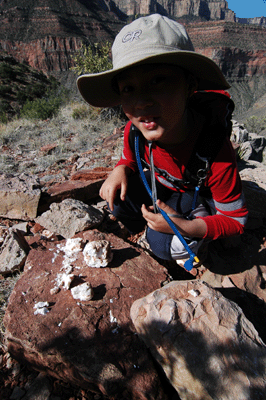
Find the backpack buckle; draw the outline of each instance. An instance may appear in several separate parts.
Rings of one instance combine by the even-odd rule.
[[[199,159],[201,161],[206,165],[202,168],[198,169],[197,173],[197,177],[199,181],[199,187],[202,183],[206,178],[208,174],[210,168],[210,164],[209,159],[205,157],[201,157],[197,152],[196,155]]]

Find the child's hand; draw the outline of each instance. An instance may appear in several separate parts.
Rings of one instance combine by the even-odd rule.
[[[141,209],[143,216],[147,222],[147,225],[152,229],[159,232],[172,234],[174,232],[173,231],[167,222],[164,218],[161,213],[154,214],[153,206],[148,207],[143,204]],[[175,210],[164,203],[158,200],[157,205],[161,208],[167,213],[178,214]]]
[[[200,238],[204,237],[207,231],[207,226],[203,219],[199,218],[196,218],[192,220],[188,220],[184,218],[180,215],[172,208],[160,200],[157,200],[158,207],[168,214],[170,218],[174,223],[179,231],[183,236],[192,237],[196,237]],[[172,234],[174,233],[168,223],[160,213],[154,215],[153,207],[147,207],[144,205],[142,205],[142,213],[147,222],[147,225],[152,229],[164,233],[168,233]]]
[[[107,201],[108,204],[111,211],[113,211],[114,207],[113,205],[116,194],[118,189],[121,189],[120,199],[124,202],[126,194],[128,182],[128,176],[131,171],[129,168],[123,165],[119,165],[121,166],[116,167],[109,176],[103,184],[100,190],[99,194],[103,199]]]

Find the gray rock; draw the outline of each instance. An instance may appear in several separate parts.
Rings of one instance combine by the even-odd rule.
[[[266,138],[250,132],[249,136],[249,140],[243,143],[241,143],[240,150],[241,154],[241,158],[246,161],[251,160],[257,161],[258,162],[262,162],[263,160],[263,152],[265,148],[266,144]]]
[[[28,223],[26,222],[21,222],[12,226],[12,230],[17,231],[19,231],[22,235],[26,235],[28,232]]]
[[[240,165],[240,176],[242,181],[243,189],[245,196],[249,213],[249,221],[252,222],[252,228],[256,228],[256,221],[261,225],[262,219],[266,217],[266,206],[265,208],[266,200],[266,167],[260,163],[255,161],[249,161],[244,164]]]
[[[8,234],[7,234],[1,247],[0,248],[0,273],[4,275],[13,272],[17,270],[21,270],[25,263],[29,250],[29,246],[28,244],[19,230],[9,229]]]
[[[38,400],[49,400],[52,388],[48,378],[47,377],[45,373],[40,373],[37,377],[32,383],[29,388],[23,400],[33,400],[31,399]]]
[[[21,389],[19,386],[15,386],[13,391],[10,397],[9,396],[9,400],[20,400],[24,395],[25,394],[25,390]]]
[[[34,219],[37,215],[38,204],[41,196],[40,184],[37,177],[23,173],[19,176],[8,175],[6,174],[0,175],[0,216],[13,219],[29,220]]]
[[[72,199],[66,199],[59,203],[52,203],[49,210],[45,212],[35,220],[42,226],[52,232],[65,238],[72,238],[76,233],[98,226],[102,222],[104,215],[101,211],[92,206],[87,205],[81,201]]]
[[[231,137],[231,141],[235,143],[242,143],[248,141],[248,137],[249,138],[247,129],[246,129],[240,124],[236,121],[232,121],[233,123]]]
[[[25,390],[21,389],[20,387],[16,386],[13,391],[9,399],[10,400],[20,400],[25,394]]]
[[[131,308],[131,317],[137,331],[157,361],[164,370],[166,375],[177,391],[182,400],[228,400],[261,399],[265,398],[266,388],[266,347],[254,327],[235,303],[228,300],[215,290],[203,282],[199,281],[188,281],[172,282],[142,298],[134,302]]]

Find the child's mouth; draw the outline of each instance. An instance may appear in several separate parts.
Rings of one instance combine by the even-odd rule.
[[[149,130],[153,130],[156,129],[157,125],[158,124],[154,121],[155,120],[150,118],[146,118],[141,121],[145,128],[145,129]]]

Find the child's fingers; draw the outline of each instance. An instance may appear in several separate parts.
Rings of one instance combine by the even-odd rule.
[[[114,210],[113,205],[115,194],[115,192],[111,189],[103,185],[100,190],[99,193],[100,197],[107,202],[109,207],[112,212]]]
[[[154,212],[153,211],[153,207],[151,206],[147,207],[147,206],[143,204],[141,208],[142,214],[144,218],[147,222],[150,222],[154,220],[155,216]]]
[[[108,199],[107,202],[111,211],[113,212],[114,208],[113,203],[113,199],[111,196],[108,202]]]
[[[157,200],[157,203],[156,203],[160,209],[161,209],[168,214],[174,215],[173,214],[177,215],[178,213],[171,207],[167,205],[167,204],[160,200]]]
[[[127,183],[122,183],[121,186],[121,190],[120,197],[122,201],[124,201],[126,196],[127,188]]]

